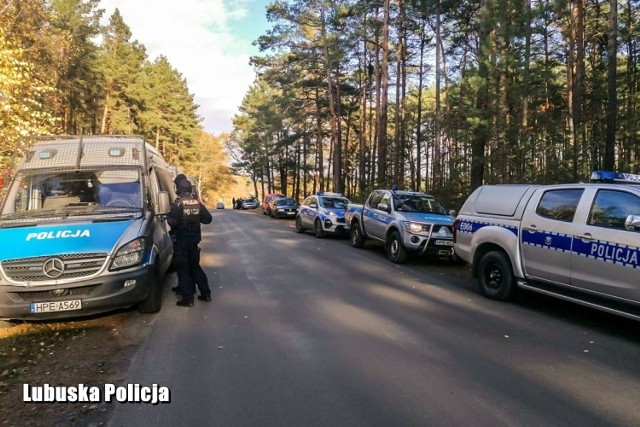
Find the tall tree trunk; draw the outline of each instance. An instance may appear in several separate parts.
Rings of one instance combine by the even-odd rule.
[[[322,122],[319,90],[320,89],[316,88],[315,96],[316,110],[316,137],[317,141],[316,145],[317,151],[317,166],[319,191],[324,191],[325,188],[324,183],[324,156]],[[316,190],[316,186],[314,182],[314,193]]]
[[[436,1],[436,48],[435,71],[435,104],[434,131],[435,135],[434,142],[434,154],[432,163],[434,172],[434,176],[436,182],[433,183],[435,187],[440,187],[443,185],[442,168],[442,161],[441,157],[442,147],[441,118],[441,63],[442,59],[440,17],[440,1]]]
[[[572,128],[573,132],[574,149],[573,180],[579,180],[581,166],[580,159],[580,148],[583,144],[582,121],[583,85],[585,74],[585,7],[586,0],[576,0],[576,6],[574,10],[575,16],[575,71],[573,81],[573,98],[572,102],[573,112],[573,124]]]
[[[426,28],[427,22],[425,18],[421,28],[419,60],[418,85],[418,90],[416,128],[416,182],[413,191],[420,191],[422,183],[422,105],[423,95],[424,73],[424,53],[426,42]],[[436,31],[436,39],[439,37],[438,33]]]
[[[490,16],[491,12],[490,5],[488,0],[481,0],[480,13],[479,47],[478,58],[478,69],[480,84],[476,97],[476,113],[478,116],[478,123],[475,127],[471,143],[472,158],[471,169],[471,185],[473,190],[482,185],[484,180],[485,154],[485,148],[489,140],[489,126],[490,114],[488,110],[489,106],[489,70],[488,65],[491,48],[491,41],[490,34],[492,27]]]
[[[388,67],[389,43],[390,0],[384,0],[384,7],[383,30],[381,49],[380,84],[380,97],[378,109],[377,127],[378,137],[378,181],[382,187],[389,185],[388,169],[387,113],[388,91]]]
[[[608,83],[608,99],[607,108],[605,153],[603,167],[607,170],[615,170],[615,151],[617,118],[617,108],[618,108],[616,87],[617,79],[617,27],[618,21],[617,0],[609,0],[610,11],[609,18],[609,28],[607,57],[608,63],[608,73],[607,77]]]

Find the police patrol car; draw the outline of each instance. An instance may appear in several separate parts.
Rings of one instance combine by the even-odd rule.
[[[591,183],[568,184],[544,186],[534,185],[485,185],[475,190],[464,204],[454,224],[454,248],[457,256],[471,264],[474,277],[478,278],[482,293],[491,299],[504,300],[511,296],[517,286],[627,317],[640,320],[640,184],[640,175],[598,171],[591,173]]]
[[[337,234],[342,234],[346,232],[345,227],[345,211],[349,200],[340,193],[322,192],[317,192],[316,194],[306,198],[300,206],[296,215],[295,228],[298,233],[302,233],[306,230],[313,230],[316,237],[320,238],[324,237],[326,233]]]
[[[169,210],[171,197],[176,197],[170,168],[159,153],[139,136],[70,136],[52,138],[38,142],[29,148],[3,200],[0,213],[0,295],[0,318],[21,319],[42,319],[86,315],[138,304],[141,312],[157,312],[162,306],[162,278],[171,262],[173,251],[165,216]]]

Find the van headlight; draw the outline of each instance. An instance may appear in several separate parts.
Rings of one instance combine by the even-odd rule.
[[[134,266],[141,263],[144,258],[145,250],[146,246],[144,238],[138,238],[124,245],[117,251],[111,264],[110,270],[116,270]]]

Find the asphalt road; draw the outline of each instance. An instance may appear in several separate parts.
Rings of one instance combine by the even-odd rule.
[[[213,302],[185,308],[175,306],[175,297],[167,289],[163,309],[154,319],[152,334],[135,356],[129,375],[129,383],[166,386],[171,390],[171,404],[119,404],[109,425],[116,426],[519,426],[639,426],[640,422],[640,327],[639,323],[540,296],[523,293],[515,303],[494,302],[479,296],[466,268],[417,259],[399,267],[387,261],[381,248],[372,246],[359,250],[351,247],[346,239],[331,238],[317,239],[311,234],[296,235],[292,221],[271,219],[260,214],[261,209],[254,211],[214,210],[214,223],[204,228],[202,263],[213,288]]]

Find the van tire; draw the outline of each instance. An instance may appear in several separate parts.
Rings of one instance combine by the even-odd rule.
[[[162,304],[162,289],[163,281],[159,279],[161,278],[157,271],[157,268],[154,264],[153,269],[153,273],[149,279],[150,285],[149,293],[146,300],[142,301],[138,306],[138,310],[142,313],[149,314],[156,313],[160,311]]]
[[[478,265],[478,274],[480,289],[483,295],[490,299],[502,301],[508,300],[512,297],[515,290],[515,279],[509,259],[505,253],[501,251],[491,251],[482,256]]]
[[[355,248],[363,248],[365,244],[365,239],[361,230],[358,222],[354,222],[350,227],[350,241],[351,245]]]
[[[388,259],[392,262],[398,264],[404,263],[407,259],[407,251],[402,242],[400,235],[397,231],[392,231],[389,235],[386,242],[385,247],[387,254]]]
[[[300,216],[297,216],[295,222],[295,231],[298,233],[302,233],[304,232],[304,228],[303,228]]]

